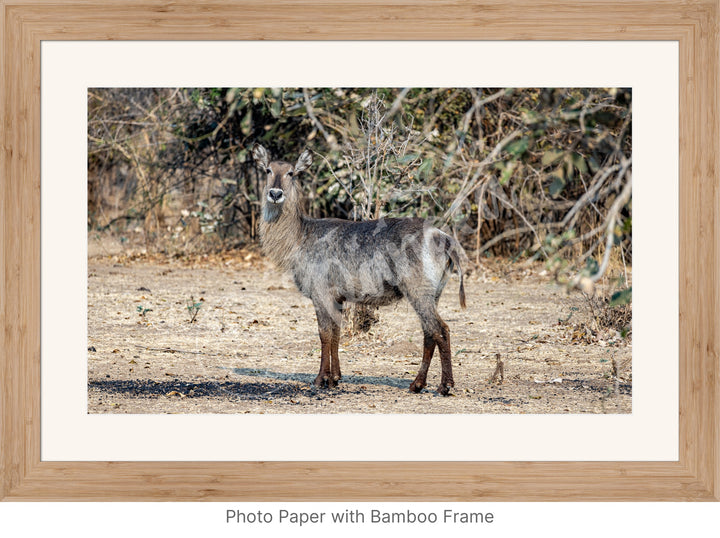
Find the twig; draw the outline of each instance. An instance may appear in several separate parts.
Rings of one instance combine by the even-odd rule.
[[[303,94],[307,113],[310,120],[321,133],[333,151],[337,151],[339,148],[335,137],[328,133],[320,121],[316,117],[307,88],[303,88]]]
[[[612,248],[614,241],[614,230],[618,213],[625,204],[629,201],[632,190],[632,176],[630,172],[627,172],[627,181],[622,191],[610,208],[607,218],[605,250],[602,261],[596,272],[589,276],[585,276],[580,273],[574,277],[571,283],[573,286],[588,291],[594,289],[594,284],[603,277],[607,269]]]
[[[580,198],[570,210],[563,219],[562,224],[567,225],[579,211],[593,199],[598,191],[602,186],[607,178],[614,172],[621,168],[619,165],[614,165],[602,171],[602,172],[592,185]],[[631,160],[632,159],[628,159],[628,167]],[[621,170],[622,174],[627,168]]]
[[[480,94],[472,88],[470,91],[474,96],[474,100],[472,105],[468,111],[464,116],[461,129],[461,138],[458,144],[458,150],[460,150],[464,144],[465,136],[469,130],[471,118],[477,110],[483,106],[500,98],[508,94],[509,89],[503,89],[483,99],[480,99]]]
[[[176,349],[168,347],[162,348],[156,348],[148,347],[136,344],[135,346],[140,349],[151,351],[155,351],[167,353],[177,353],[190,354],[212,356],[223,356],[222,354],[216,353],[212,353],[193,351]]]
[[[494,371],[488,379],[487,384],[502,384],[504,381],[504,364],[501,358],[500,353],[496,353],[496,366]]]
[[[482,245],[479,251],[482,253],[496,244],[508,238],[534,231],[532,227],[527,226],[505,231],[495,236]],[[560,223],[539,223],[538,227],[545,229],[549,229],[562,228],[564,224]]]
[[[467,175],[455,199],[448,210],[444,214],[442,220],[447,223],[470,193],[474,191],[477,187],[476,181],[484,171],[486,167],[493,163],[504,147],[521,134],[521,130],[519,129],[514,131],[501,140],[485,158],[478,164],[475,172],[470,181],[468,179],[469,175]]]
[[[628,202],[632,191],[632,178],[630,173],[627,173],[628,179],[621,193],[610,208],[607,227],[606,238],[606,248],[604,253],[602,262],[596,273],[590,277],[593,282],[597,282],[602,277],[606,270],[609,262],[610,253],[614,242],[614,231],[617,215],[622,207]]]

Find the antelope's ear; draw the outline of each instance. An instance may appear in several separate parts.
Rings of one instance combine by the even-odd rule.
[[[300,156],[294,168],[295,172],[300,172],[309,168],[312,163],[312,156],[310,150],[305,150]]]
[[[269,163],[269,156],[267,152],[264,147],[258,144],[254,144],[252,151],[252,154],[254,159],[259,166],[263,168],[267,168]]]

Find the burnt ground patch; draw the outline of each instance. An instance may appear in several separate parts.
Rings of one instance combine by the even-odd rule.
[[[345,384],[358,385],[382,385],[397,388],[402,388],[407,389],[412,381],[413,377],[404,378],[389,376],[378,376],[351,374],[343,374],[339,387],[342,388]],[[276,371],[265,369],[241,368],[232,368],[232,373],[242,376],[249,376],[262,377],[276,379],[280,381],[291,381],[312,384],[317,374],[289,373]]]
[[[600,379],[563,379],[563,384],[568,387],[574,390],[579,390],[590,391],[602,394],[607,393],[610,391],[617,391],[618,394],[627,395],[632,395],[632,384],[627,382],[618,382],[616,386],[611,380]]]
[[[291,397],[310,392],[306,387],[285,383],[253,383],[231,382],[187,382],[179,380],[156,382],[158,381],[137,379],[135,380],[110,380],[90,381],[88,385],[89,391],[97,391],[111,395],[121,394],[126,396],[137,397],[156,398],[162,396],[178,396],[191,398],[214,397],[243,400],[267,400],[280,397]]]
[[[161,382],[150,380],[136,379],[134,380],[111,380],[89,381],[88,386],[89,393],[98,393],[115,396],[119,395],[138,398],[155,398],[173,396],[192,398],[222,398],[229,401],[236,400],[271,400],[283,398],[291,398],[303,396],[320,399],[327,397],[349,394],[362,394],[365,387],[350,388],[341,386],[333,389],[319,389],[312,385],[298,384],[290,384],[286,382],[188,382],[180,380],[165,381]]]

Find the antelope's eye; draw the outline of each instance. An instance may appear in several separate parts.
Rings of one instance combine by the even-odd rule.
[[[293,175],[293,171],[288,171],[287,174],[288,177],[292,177]]]
[[[266,168],[266,172],[267,174],[271,174],[272,172],[273,171],[269,168]]]

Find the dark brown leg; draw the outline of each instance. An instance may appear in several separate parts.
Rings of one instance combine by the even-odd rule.
[[[441,367],[442,371],[441,376],[441,382],[438,387],[437,392],[445,396],[449,395],[449,387],[454,387],[454,382],[452,370],[450,340],[449,328],[443,321],[438,318],[440,322],[441,329],[440,334],[436,335],[437,339],[437,344],[440,351],[441,361]]]
[[[431,334],[424,334],[424,346],[422,363],[415,379],[410,386],[410,391],[418,393],[426,386],[426,382],[427,374],[436,345],[436,343]]]
[[[331,338],[332,338],[331,331],[324,330],[321,328],[319,332],[321,343],[321,361],[319,374],[314,381],[314,385],[318,387],[323,387],[327,382],[329,385],[330,375],[330,360]]]
[[[330,380],[335,384],[332,386],[336,386],[338,381],[342,378],[341,373],[338,353],[340,334],[340,326],[335,323],[332,329],[331,348],[330,347],[331,355],[331,364],[330,371],[331,371]]]
[[[326,386],[330,388],[337,386],[337,383],[340,378],[340,371],[338,353],[340,330],[339,323],[332,317],[339,314],[338,303],[334,301],[327,305],[321,304],[315,304],[321,344],[321,358],[320,371],[314,382],[315,386],[322,387]]]
[[[418,315],[422,326],[424,337],[424,347],[422,363],[416,378],[410,386],[410,391],[419,392],[426,386],[427,374],[435,347],[439,348],[442,369],[441,380],[437,392],[445,396],[449,395],[449,387],[454,386],[451,361],[449,328],[438,315],[436,307],[436,298],[434,294],[422,294],[423,289],[417,290],[407,290],[406,296]]]

